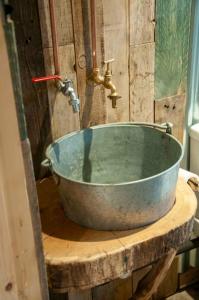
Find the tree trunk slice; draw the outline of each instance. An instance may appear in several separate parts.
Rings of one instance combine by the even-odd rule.
[[[136,270],[156,261],[166,254],[171,249],[176,249],[189,238],[190,233],[192,229],[194,216],[197,204],[196,198],[194,193],[184,180],[180,178],[177,185],[175,204],[169,213],[153,224],[133,230],[123,231],[98,231],[85,228],[74,223],[65,217],[64,213],[59,201],[59,194],[52,178],[42,180],[38,185],[38,194],[40,203],[43,237],[43,243],[50,287],[55,291],[60,292],[87,289],[121,277],[130,275],[132,271]]]

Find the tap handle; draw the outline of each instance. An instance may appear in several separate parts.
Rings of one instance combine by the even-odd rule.
[[[110,65],[113,61],[114,62],[115,59],[114,58],[104,61],[104,64],[107,64],[107,71],[110,71]]]

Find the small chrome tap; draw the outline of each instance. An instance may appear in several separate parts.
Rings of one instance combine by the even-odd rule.
[[[74,113],[75,112],[79,112],[80,110],[80,101],[75,92],[72,81],[68,79],[67,79],[63,81],[60,80],[58,84],[58,89],[65,95],[70,97],[70,99],[69,103],[72,105]]]

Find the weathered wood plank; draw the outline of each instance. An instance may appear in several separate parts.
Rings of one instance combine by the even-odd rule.
[[[155,56],[155,99],[165,98],[173,95],[185,93],[186,89],[187,68],[188,60],[189,38],[190,27],[191,7],[192,1],[188,0],[156,0],[156,22],[155,43],[156,47]]]
[[[24,164],[27,186],[27,192],[29,199],[30,208],[31,214],[31,218],[35,243],[35,247],[37,258],[37,263],[39,272],[39,276],[43,300],[47,300],[49,297],[48,298],[48,293],[47,276],[44,257],[43,250],[42,240],[40,215],[39,210],[37,193],[35,180],[31,153],[30,144],[28,139],[27,139],[21,142],[21,144]]]
[[[143,279],[151,269],[152,267],[152,265],[139,269],[141,270],[134,271],[132,274],[132,280],[133,292],[134,294],[138,286],[139,281]]]
[[[173,261],[169,269],[165,278],[162,282],[158,288],[157,292],[154,297],[153,295],[153,300],[156,300],[165,298],[170,296],[171,295],[175,294],[178,288],[178,268],[179,258],[180,257],[176,256]]]
[[[75,0],[71,1],[73,18],[74,38],[76,61],[77,83],[78,89],[78,93],[80,98],[81,104],[81,112],[80,117],[81,127],[85,128],[94,125],[101,124],[106,122],[106,100],[104,88],[101,86],[97,86],[92,82],[87,80],[91,74],[92,70],[92,52],[91,45],[90,22],[90,10],[89,1],[81,0],[83,1]],[[98,0],[96,3],[96,20],[97,42],[97,54],[98,64],[101,69],[103,67],[104,55],[104,48],[103,25],[103,15],[102,0]]]
[[[179,289],[183,289],[188,286],[192,285],[197,282],[199,281],[199,268],[197,267],[189,267],[189,269],[183,273],[179,275]]]
[[[170,122],[173,124],[173,135],[182,142],[183,142],[183,135],[184,121],[185,107],[186,99],[186,95],[184,94],[185,95],[180,95],[167,98],[156,101],[155,102],[155,122],[161,124],[161,123]]]
[[[92,296],[92,292],[91,289],[87,289],[89,290],[79,291],[77,291],[68,293],[68,300],[93,300]]]
[[[27,126],[28,136],[30,141],[35,174],[38,179],[40,172],[40,164],[43,158],[46,146],[51,142],[51,136],[50,121],[48,99],[47,91],[45,83],[33,85],[31,81],[31,77],[41,76],[45,74],[41,36],[37,4],[37,0],[23,0],[19,1],[13,0],[8,1],[13,7],[13,12],[12,16],[15,23],[17,46],[21,79],[23,97]]]
[[[129,277],[125,279],[117,279],[115,280],[100,286],[96,287],[92,289],[92,293],[93,297],[92,300],[102,300],[100,299],[107,300],[125,300],[130,299],[130,298],[132,295],[132,282],[131,277]]]
[[[102,0],[103,6],[104,28],[104,42],[105,60],[108,60],[112,58],[116,61],[112,63],[112,71],[113,75],[112,80],[116,87],[118,93],[122,98],[117,101],[117,108],[113,110],[111,100],[106,97],[110,94],[110,90],[105,90],[106,98],[107,122],[116,122],[129,121],[129,74],[128,70],[129,50],[129,27],[128,0],[118,0],[116,5],[115,0],[108,0],[110,1]]]
[[[138,287],[134,295],[131,300],[147,300],[151,298],[157,290],[161,282],[162,282],[166,275],[174,258],[176,254],[176,249],[170,249],[167,254],[161,258],[158,262],[153,265],[151,271],[139,282]]]
[[[50,300],[68,300],[68,294],[66,293],[60,293],[62,294],[58,293],[54,293],[50,288],[49,293]]]
[[[134,45],[133,46],[146,43],[153,42],[154,42],[154,34],[155,22],[154,18],[155,10],[155,0],[142,0],[144,1],[136,0],[130,0],[129,8],[130,20],[130,45]]]
[[[12,299],[15,300],[19,300],[18,295],[17,282],[15,270],[15,265],[14,256],[11,238],[10,234],[9,221],[8,223],[7,213],[8,215],[6,204],[6,199],[3,194],[3,189],[2,185],[3,181],[1,177],[3,176],[0,172],[0,200],[1,204],[0,217],[0,237],[1,235],[0,251],[1,255],[0,256],[0,267],[1,271],[0,278],[0,295],[1,299],[8,300]]]
[[[1,15],[0,16],[0,62],[2,75],[0,78],[0,101],[1,105],[0,114],[0,180],[1,199],[4,209],[1,211],[6,213],[7,224],[9,227],[10,239],[8,235],[8,242],[7,247],[12,246],[12,249],[2,248],[11,255],[11,263],[15,263],[13,266],[15,274],[15,278],[6,278],[17,281],[9,282],[4,287],[6,292],[10,295],[9,300],[12,296],[12,290],[17,292],[17,299],[23,300],[28,299],[42,299],[42,293],[39,278],[39,274],[33,230],[31,219],[31,215],[26,186],[26,178],[24,168],[19,132],[15,102],[10,71],[7,53],[7,48],[4,36]],[[5,269],[1,274],[3,277],[7,270],[13,272],[9,267],[5,265],[7,261],[6,258],[7,252],[6,252],[4,264]]]
[[[52,135],[53,139],[59,138],[61,136],[69,132],[74,131],[79,129],[79,113],[74,113],[72,107],[69,103],[70,98],[64,95],[58,91],[53,80],[52,82],[48,82],[48,92],[51,121]],[[58,50],[60,59],[61,70],[61,74],[66,77],[72,80],[76,90],[76,75],[74,71],[75,58],[74,49],[74,44],[68,44],[70,45],[59,46]],[[44,48],[44,55],[46,71],[46,74],[53,74],[54,70],[52,48]]]
[[[73,31],[72,18],[71,5],[70,0],[58,0],[60,1],[55,1],[56,5],[55,6],[55,15],[57,22],[56,21],[57,27],[57,31],[58,45],[61,46],[68,44],[73,43]],[[49,1],[47,0],[42,0],[38,1],[40,20],[42,35],[42,40],[43,48],[45,48],[52,47],[51,28],[49,14]]]
[[[134,47],[130,47],[130,121],[137,121],[154,122],[154,43],[146,43],[148,44],[139,45]]]

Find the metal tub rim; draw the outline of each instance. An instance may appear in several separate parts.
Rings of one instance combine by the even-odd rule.
[[[180,147],[181,153],[177,161],[170,167],[163,171],[152,176],[137,180],[125,182],[117,183],[95,183],[83,181],[72,179],[62,174],[57,170],[56,171],[56,167],[54,168],[53,162],[51,158],[49,153],[52,148],[54,143],[57,143],[63,140],[67,137],[71,137],[72,136],[80,133],[88,129],[95,129],[107,127],[120,126],[140,126],[147,127],[150,125],[154,125],[153,129],[156,130],[160,131],[159,129],[155,128],[156,124],[147,123],[127,122],[117,122],[115,123],[111,123],[94,126],[69,133],[57,139],[48,146],[45,153],[46,158],[48,162],[47,161],[47,166],[51,169],[52,173],[54,173],[59,176],[59,177],[68,181],[72,183],[77,183],[82,185],[97,186],[125,186],[148,181],[156,178],[167,173],[174,168],[179,165],[183,157],[183,148],[181,143],[174,136],[164,132],[163,133],[173,139],[178,145]]]

